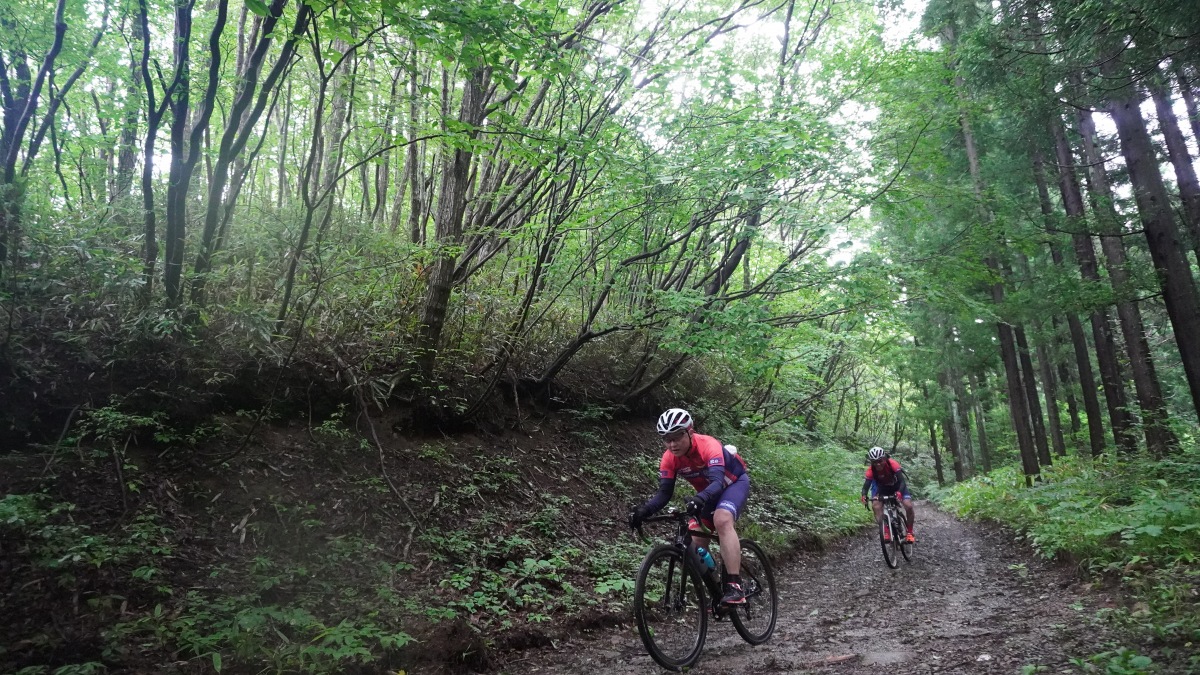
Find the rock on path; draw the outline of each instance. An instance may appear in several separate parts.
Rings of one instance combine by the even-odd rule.
[[[805,556],[781,566],[776,575],[780,598],[779,622],[771,641],[755,648],[743,642],[728,622],[710,622],[706,646],[698,664],[690,672],[696,675],[811,672],[838,675],[949,673],[1019,673],[1024,665],[1047,666],[1038,673],[1077,672],[1069,663],[1070,656],[1088,655],[1103,649],[1102,630],[1092,620],[1099,598],[1081,593],[1068,572],[1040,562],[1011,542],[1011,536],[984,525],[960,521],[926,503],[918,503],[914,560],[894,570],[886,568],[874,530],[842,540],[824,554]],[[501,673],[609,673],[621,675],[663,672],[645,652],[632,620],[625,626],[557,642],[555,647],[510,654],[500,661]]]

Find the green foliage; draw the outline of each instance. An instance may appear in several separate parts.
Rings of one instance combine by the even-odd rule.
[[[1094,573],[1119,577],[1141,601],[1135,608],[1116,613],[1119,620],[1142,628],[1166,642],[1200,640],[1200,620],[1194,610],[1194,595],[1200,587],[1200,495],[1196,488],[1200,469],[1200,454],[1195,449],[1158,460],[1142,457],[1105,456],[1095,459],[1067,457],[1043,469],[1042,480],[1026,489],[1019,467],[1008,466],[947,489],[940,497],[942,503],[961,515],[998,520],[1016,528],[1043,556],[1072,558]]]
[[[109,638],[127,640],[133,638],[154,640],[192,657],[209,660],[219,673],[225,664],[266,663],[277,672],[288,671],[310,673],[338,672],[355,664],[364,665],[377,662],[385,653],[410,643],[413,638],[404,632],[386,629],[368,618],[359,620],[343,619],[335,623],[326,623],[304,608],[272,605],[258,606],[252,597],[228,597],[210,602],[194,591],[188,594],[183,605],[169,616],[159,605],[151,615],[116,625]]]
[[[1102,673],[1106,675],[1147,675],[1154,672],[1152,659],[1127,648],[1122,647],[1112,651],[1104,651],[1085,659],[1074,659],[1070,661],[1084,673]]]
[[[170,555],[172,551],[171,536],[172,530],[160,524],[158,515],[149,511],[139,513],[129,522],[122,524],[118,532],[96,532],[91,527],[74,521],[75,504],[54,501],[44,494],[9,494],[0,500],[0,526],[37,567],[56,573],[60,583],[65,585],[73,582],[76,575],[88,569],[113,568],[134,560],[147,562],[132,573],[135,578],[150,581],[156,559]]]
[[[861,461],[858,454],[830,444],[811,445],[804,441],[790,440],[769,433],[743,440],[735,435],[725,435],[722,440],[734,441],[750,469],[753,485],[762,485],[779,503],[777,509],[784,522],[778,524],[767,521],[762,528],[747,527],[747,536],[763,541],[770,548],[781,548],[788,533],[804,532],[821,536],[832,536],[851,531],[868,522],[869,518],[858,499],[862,482]],[[750,504],[750,524],[760,514],[752,497]]]

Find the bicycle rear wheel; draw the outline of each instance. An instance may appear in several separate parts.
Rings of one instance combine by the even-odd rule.
[[[692,666],[699,658],[706,636],[708,616],[704,590],[699,575],[693,567],[686,565],[681,551],[673,546],[664,544],[653,548],[643,562],[636,579],[634,604],[635,616],[641,638],[650,656],[662,667],[676,671]]]
[[[895,569],[899,564],[899,555],[895,547],[895,541],[896,533],[890,530],[891,519],[889,514],[885,512],[879,523],[879,537],[885,561],[888,567]]]
[[[742,539],[741,544],[741,563],[740,574],[747,601],[741,605],[732,605],[729,609],[735,629],[744,640],[753,645],[761,644],[770,638],[776,625],[778,604],[778,596],[771,564],[765,553],[755,542]]]

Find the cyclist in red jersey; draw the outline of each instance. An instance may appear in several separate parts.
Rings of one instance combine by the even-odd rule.
[[[899,462],[893,459],[880,447],[872,447],[867,455],[869,465],[865,472],[865,479],[862,490],[861,500],[865,505],[869,490],[877,525],[882,521],[883,511],[880,496],[895,494],[904,506],[906,517],[906,542],[915,542],[914,527],[915,515],[912,503],[912,495],[908,488],[905,474]]]
[[[740,540],[733,525],[743,510],[749,493],[750,481],[744,460],[715,438],[694,432],[692,417],[685,409],[671,408],[659,417],[657,427],[665,448],[660,464],[659,488],[655,495],[629,514],[629,525],[636,529],[643,519],[655,513],[669,502],[673,494],[677,477],[682,477],[694,486],[698,493],[688,498],[688,512],[700,517],[705,526],[716,531],[726,574],[722,604],[743,604],[745,599],[740,577]],[[710,538],[697,536],[697,544],[704,545]]]

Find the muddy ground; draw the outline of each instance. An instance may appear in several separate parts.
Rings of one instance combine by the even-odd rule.
[[[693,674],[804,672],[855,675],[892,671],[903,673],[1018,673],[1027,665],[1044,666],[1036,672],[1078,672],[1068,659],[1101,651],[1105,646],[1104,630],[1093,620],[1097,609],[1113,601],[1103,593],[1079,582],[1068,569],[1041,562],[1012,540],[1011,535],[989,526],[960,521],[926,503],[918,503],[914,560],[893,571],[885,566],[874,531],[845,539],[823,553],[806,555],[778,566],[777,578],[780,594],[779,621],[773,638],[757,648],[744,643],[727,622],[710,622],[707,643]],[[500,673],[585,673],[641,674],[662,672],[645,652],[632,621],[625,625],[558,642],[552,647],[510,654],[500,661]]]

